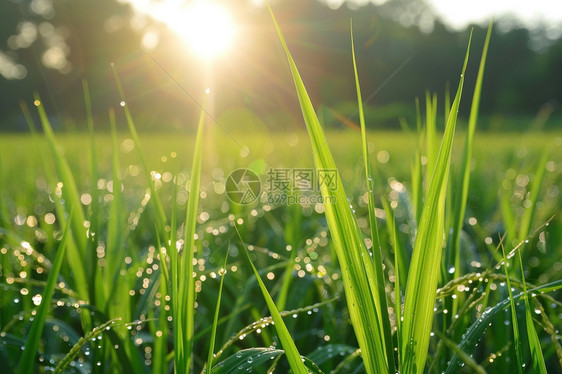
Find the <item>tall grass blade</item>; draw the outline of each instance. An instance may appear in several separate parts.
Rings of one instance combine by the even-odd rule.
[[[546,169],[546,166],[550,152],[549,147],[545,147],[540,160],[535,171],[531,189],[528,199],[531,205],[530,207],[526,209],[521,221],[519,230],[518,241],[520,242],[524,241],[529,234],[533,219],[536,209],[536,205],[542,185]]]
[[[362,352],[367,373],[388,373],[391,357],[387,357],[385,344],[392,344],[384,341],[384,334],[377,311],[373,293],[373,289],[377,287],[372,260],[365,246],[361,232],[350,207],[340,178],[338,177],[333,188],[324,183],[320,187],[325,201],[331,201],[335,199],[335,203],[324,203],[325,213],[333,243],[342,272],[348,309],[353,327]],[[296,65],[287,46],[282,33],[271,8],[269,8],[278,35],[287,57],[291,70],[302,112],[312,144],[315,166],[322,170],[336,170],[336,166],[331,153],[327,145],[324,134]]]
[[[428,182],[434,169],[438,151],[437,134],[437,94],[431,94],[428,90],[425,95],[426,109],[425,136],[425,153],[427,158],[426,171],[426,178]]]
[[[255,275],[257,281],[272,317],[279,339],[284,350],[290,366],[292,370],[295,374],[307,374],[308,372],[304,364],[296,346],[274,302],[260,276],[257,269],[251,260],[249,252],[236,227],[237,232],[245,253]]]
[[[521,349],[521,338],[519,333],[518,320],[515,301],[514,302],[512,287],[508,269],[508,261],[503,244],[501,244],[502,251],[503,255],[503,262],[506,279],[506,282],[509,295],[511,315],[512,317],[512,325],[514,337],[514,345],[517,363],[518,373],[521,374],[523,373],[523,361]]]
[[[62,194],[65,204],[63,204],[59,198],[57,201],[57,210],[58,218],[62,225],[66,224],[66,212],[67,206],[72,210],[73,214],[68,216],[68,221],[72,226],[71,233],[69,239],[67,255],[69,263],[72,268],[75,281],[75,287],[82,298],[88,301],[88,278],[85,257],[86,253],[87,237],[84,225],[85,218],[75,180],[66,159],[60,150],[44,107],[38,95],[35,95],[35,101],[43,130],[48,142],[49,147],[55,166],[56,172],[62,183]],[[44,169],[46,173],[49,173],[48,169]],[[57,177],[51,176],[52,179]]]
[[[546,374],[547,372],[542,349],[538,335],[534,325],[531,311],[532,309],[529,300],[529,292],[528,294],[524,273],[521,251],[518,251],[519,262],[521,273],[521,280],[523,285],[523,289],[525,306],[525,316],[527,333],[531,355],[532,364],[534,373]]]
[[[180,261],[175,265],[180,267],[172,277],[176,285],[177,295],[173,295],[176,300],[177,307],[173,318],[176,322],[176,330],[174,331],[176,371],[181,373],[191,371],[194,332],[195,296],[195,285],[193,275],[193,266],[196,224],[200,190],[201,168],[204,128],[206,116],[203,109],[200,115],[197,132],[192,165],[189,197],[187,202],[184,237],[184,245]]]
[[[51,305],[51,301],[54,293],[55,286],[63,260],[65,256],[66,244],[70,228],[70,222],[66,226],[56,253],[55,259],[53,263],[44,289],[42,294],[41,303],[38,308],[37,313],[27,337],[23,353],[21,357],[18,369],[18,374],[28,374],[34,372],[35,362],[35,358],[37,354],[45,323]]]
[[[89,167],[91,184],[90,189],[91,202],[89,206],[91,212],[90,217],[89,238],[86,252],[87,266],[88,264],[87,272],[91,278],[95,278],[97,260],[96,251],[98,244],[99,223],[100,219],[99,214],[99,191],[97,184],[99,177],[98,161],[97,150],[94,133],[94,124],[89,87],[87,80],[82,81],[87,121],[88,125],[89,145]],[[95,287],[95,282],[89,282],[90,287],[89,292],[91,296],[95,295],[95,290],[91,288]]]
[[[367,136],[362,97],[358,73],[352,26],[351,27],[351,42],[352,56],[360,122],[362,139],[362,154],[364,163],[365,177],[367,184],[368,208],[368,214],[372,245],[372,251],[373,269],[375,276],[374,282],[370,282],[379,320],[379,324],[383,326],[384,340],[386,343],[386,355],[389,360],[389,372],[395,372],[394,354],[393,351],[391,330],[386,297],[382,254],[375,212],[374,193],[374,184],[369,157]]]
[[[209,351],[207,361],[208,374],[211,374],[212,370],[213,356],[214,348],[216,337],[216,333],[218,325],[218,319],[219,315],[223,289],[224,279],[226,275],[226,269],[228,258],[228,249],[227,251],[224,263],[222,270],[221,280],[220,281],[217,300],[217,304],[215,310],[211,332],[211,336],[209,344]]]
[[[422,155],[423,141],[422,122],[420,104],[419,98],[416,98],[415,102],[416,106],[416,126],[418,138],[416,151],[415,162],[411,168],[412,182],[411,180],[412,190],[412,197],[416,222],[420,222],[423,202],[423,196]],[[401,269],[404,271],[407,269]]]
[[[125,95],[119,77],[116,66],[112,63],[111,65],[121,100],[121,106],[123,107],[128,127],[134,142],[137,153],[143,167],[151,192],[151,198],[154,202],[156,210],[156,218],[159,225],[159,229],[163,230],[167,219],[159,196],[156,191],[156,188],[146,161],[144,152],[142,150],[141,144],[133,119],[126,101]]]
[[[433,317],[433,312],[440,269],[444,230],[444,209],[450,160],[458,110],[460,103],[464,81],[464,76],[469,54],[470,46],[469,42],[457,92],[452,107],[434,169],[431,175],[425,203],[423,207],[416,237],[406,285],[402,342],[402,370],[406,373],[418,373],[423,372],[426,360]]]
[[[455,270],[450,279],[458,278],[460,269],[459,258],[459,241],[465,214],[470,181],[470,166],[472,158],[474,139],[478,115],[487,55],[492,31],[493,23],[491,22],[488,28],[479,68],[476,84],[473,95],[471,110],[469,118],[468,130],[465,142],[461,165],[461,171],[458,181],[455,181],[456,186],[461,189],[460,195],[453,199],[453,203],[452,232],[448,248],[447,269],[454,267]]]

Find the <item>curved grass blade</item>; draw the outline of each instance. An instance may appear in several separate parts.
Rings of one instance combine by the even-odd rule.
[[[277,308],[258,272],[250,257],[248,250],[241,237],[236,226],[235,227],[244,249],[245,253],[255,275],[269,310],[279,338],[291,368],[295,374],[307,374],[308,372],[305,366],[294,342]]]
[[[521,374],[523,373],[523,362],[521,348],[521,340],[519,332],[518,321],[515,302],[513,298],[513,294],[511,286],[511,281],[509,276],[508,265],[508,260],[506,256],[505,249],[502,242],[501,247],[503,255],[503,262],[506,279],[506,282],[509,295],[511,315],[512,317],[512,325],[514,337],[514,345],[517,363],[518,373]]]
[[[438,335],[439,339],[443,341],[446,346],[460,358],[466,365],[468,367],[475,373],[481,374],[485,374],[486,372],[484,368],[476,363],[473,358],[460,349],[456,344],[445,336],[440,332],[436,329],[436,334]]]
[[[457,116],[462,94],[465,73],[469,55],[470,45],[470,39],[468,46],[457,92],[452,107],[434,169],[430,180],[425,203],[423,207],[414,246],[411,263],[409,268],[405,293],[404,319],[402,325],[402,370],[406,373],[422,372],[425,366],[433,317],[433,312],[440,269],[444,229],[444,221],[445,201],[454,132],[455,132]]]
[[[86,247],[86,231],[84,225],[85,218],[76,183],[67,161],[61,153],[44,107],[39,97],[36,93],[34,97],[41,124],[46,138],[55,167],[56,173],[63,184],[62,193],[62,198],[55,197],[56,204],[57,218],[63,226],[67,224],[67,220],[73,226],[67,244],[67,259],[73,270],[73,274],[75,287],[82,298],[85,300],[89,300],[88,289],[88,277],[85,259]],[[49,169],[45,162],[45,172],[49,181],[54,186],[59,180],[55,174]],[[64,200],[69,206],[77,208],[72,209],[73,215],[67,215],[62,200]],[[83,316],[85,325],[84,328],[88,326],[87,316]],[[32,121],[29,128],[33,128]]]
[[[283,354],[283,350],[268,348],[252,348],[248,349],[242,350],[220,362],[211,369],[214,374],[234,374],[253,370],[257,367]]]
[[[308,374],[324,374],[321,369],[320,369],[316,363],[307,357],[306,356],[302,356],[302,360],[306,368],[307,368]]]
[[[523,287],[525,307],[525,314],[527,334],[528,337],[534,373],[546,374],[547,372],[543,354],[539,338],[533,322],[533,318],[531,312],[531,307],[529,301],[529,296],[525,279],[522,261],[521,251],[518,251],[519,261]]]
[[[234,335],[222,346],[220,350],[216,353],[215,358],[218,358],[224,351],[235,343],[238,342],[241,336],[246,336],[254,332],[259,329],[266,327],[273,323],[273,320],[271,316],[265,317],[253,322],[240,330],[239,332]],[[296,314],[305,313],[309,311],[312,311],[321,307],[336,300],[337,299],[331,299],[326,301],[308,306],[306,307],[288,311],[284,311],[280,312],[281,317],[291,316]],[[230,319],[231,318],[238,313],[234,313],[230,315]]]
[[[323,183],[320,187],[325,203],[325,215],[332,237],[332,241],[342,272],[348,308],[354,331],[362,351],[367,373],[387,373],[389,369],[389,358],[386,353],[386,344],[392,344],[384,341],[384,335],[373,294],[373,288],[378,287],[375,276],[371,258],[365,246],[361,232],[349,205],[340,177],[336,177],[333,186]],[[336,166],[317,116],[304,84],[271,8],[269,7],[270,13],[281,43],[287,57],[303,115],[312,144],[315,167],[320,170],[328,170],[337,171]]]
[[[386,355],[388,359],[390,372],[395,372],[395,366],[391,330],[386,297],[382,254],[375,213],[375,208],[373,188],[374,185],[369,158],[363,103],[357,67],[352,25],[351,28],[351,46],[357,97],[362,139],[362,154],[364,162],[365,178],[367,182],[368,208],[368,214],[371,237],[373,245],[372,247],[373,269],[375,276],[374,282],[370,281],[371,289],[380,325],[382,325],[386,350]]]
[[[359,365],[355,367],[355,370],[351,372],[350,369],[352,368],[351,364],[358,358],[361,357],[361,353],[360,349],[357,349],[356,351],[350,354],[346,357],[344,359],[332,372],[332,374],[345,374],[354,373],[358,371],[358,369],[364,368],[363,367],[360,362]]]
[[[122,100],[121,105],[124,109],[124,111],[129,130],[133,139],[137,153],[143,167],[151,192],[151,197],[154,201],[156,210],[156,216],[160,231],[164,228],[167,219],[159,196],[156,192],[156,188],[146,161],[144,152],[142,150],[141,144],[133,119],[126,101],[124,93],[115,64],[111,63],[111,65],[121,100]]]
[[[80,338],[78,342],[74,345],[67,355],[62,359],[54,370],[53,374],[63,373],[68,366],[79,353],[82,347],[92,339],[103,332],[107,329],[114,323],[119,319],[114,319],[108,321],[101,325],[95,328],[83,337]]]
[[[321,346],[311,353],[306,356],[310,359],[314,361],[317,365],[321,365],[326,362],[336,357],[347,356],[354,353],[358,348],[347,345],[341,344],[331,344],[329,345]]]
[[[55,259],[42,294],[41,304],[38,308],[37,314],[33,322],[26,340],[25,348],[20,360],[20,364],[18,368],[18,373],[23,374],[34,372],[35,360],[46,319],[51,306],[51,302],[60,269],[65,255],[66,247],[66,243],[70,228],[70,222],[65,226],[65,230],[59,245]]]
[[[463,336],[465,336],[458,345],[461,350],[470,355],[474,352],[479,341],[492,321],[493,317],[499,312],[508,307],[511,303],[511,298],[507,298],[497,304],[492,308],[485,311],[469,328]],[[551,292],[562,289],[562,280],[553,282],[528,290],[527,294],[532,293],[538,294]],[[457,373],[461,367],[461,362],[458,355],[454,354],[444,374],[450,374]],[[524,297],[525,293],[522,292],[512,298],[514,302],[515,302]]]
[[[218,320],[222,295],[224,280],[226,273],[226,268],[228,259],[228,255],[229,251],[227,250],[224,263],[222,270],[222,274],[220,282],[217,300],[217,303],[213,320],[211,335],[209,346],[209,351],[208,355],[207,364],[209,374],[211,374],[212,370],[213,355],[217,328],[218,324]],[[219,270],[219,275],[221,272]]]

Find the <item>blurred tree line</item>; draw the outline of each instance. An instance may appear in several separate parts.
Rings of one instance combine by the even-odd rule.
[[[180,37],[146,15],[135,14],[130,6],[121,0],[1,0],[0,5],[0,130],[25,130],[27,126],[21,115],[20,101],[32,105],[34,90],[40,94],[56,126],[83,128],[85,115],[82,85],[83,78],[89,83],[97,126],[106,128],[108,107],[119,107],[119,98],[110,63],[115,63],[139,127],[156,130],[183,129],[197,118],[198,106],[183,90],[197,98],[202,97],[205,87],[212,85],[215,112],[220,121],[222,115],[241,107],[254,113],[269,128],[301,128],[300,115],[287,65],[269,15],[264,7],[251,5],[251,0],[231,0],[223,2],[231,11],[239,27],[235,44],[229,53],[207,64],[189,53]],[[350,19],[353,19],[356,50],[364,98],[369,98],[367,113],[370,127],[399,127],[398,117],[410,119],[415,115],[414,97],[424,98],[426,90],[438,93],[442,113],[447,84],[454,94],[468,40],[469,30],[452,31],[436,18],[421,0],[392,0],[378,6],[371,4],[354,9],[348,6],[332,9],[320,1],[280,0],[272,2],[278,20],[314,102],[319,107],[328,125],[346,118],[354,119],[355,96],[350,49]],[[560,117],[558,106],[562,98],[562,39],[545,28],[529,29],[519,27],[515,21],[500,20],[495,27],[488,59],[481,109],[486,127],[520,128],[545,125],[555,126],[556,119],[546,120],[552,115]],[[470,93],[474,83],[486,29],[475,25],[466,92]],[[467,113],[470,102],[467,94],[461,113]],[[212,81],[203,78],[208,73]]]

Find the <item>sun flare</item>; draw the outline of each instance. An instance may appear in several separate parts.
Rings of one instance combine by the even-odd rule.
[[[231,45],[235,32],[235,27],[231,17],[227,9],[216,3],[209,1],[199,1],[189,5],[171,19],[167,21],[168,25],[185,40],[188,46],[193,53],[207,60],[217,56],[227,51]]]

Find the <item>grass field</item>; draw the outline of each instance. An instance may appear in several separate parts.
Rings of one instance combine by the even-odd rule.
[[[195,367],[201,367],[204,360],[218,287],[218,276],[229,242],[231,247],[222,299],[221,326],[217,331],[217,343],[221,345],[245,326],[269,315],[229,223],[239,219],[244,242],[255,247],[254,260],[274,298],[279,297],[288,268],[292,274],[283,310],[295,310],[328,301],[325,305],[289,317],[286,322],[302,354],[321,358],[321,368],[328,373],[346,359],[354,367],[361,367],[359,359],[353,360],[356,344],[342,297],[341,273],[334,258],[324,217],[306,204],[272,206],[263,202],[240,207],[226,199],[224,189],[225,178],[233,169],[249,167],[258,172],[265,185],[268,168],[313,168],[307,133],[248,135],[234,134],[237,140],[250,149],[249,156],[241,157],[239,146],[219,131],[203,151],[203,166],[197,237],[197,292]],[[53,260],[63,227],[55,217],[57,213],[54,197],[59,189],[50,184],[42,162],[50,157],[47,141],[41,137],[36,143],[30,135],[4,135],[0,140],[2,184],[2,297],[1,320],[3,333],[0,353],[14,370],[28,331],[37,295],[41,295],[51,264],[43,259]],[[495,246],[505,230],[499,200],[503,194],[513,194],[510,200],[515,212],[521,210],[545,145],[552,146],[538,200],[532,228],[538,227],[559,211],[561,200],[559,192],[562,133],[498,134],[476,134],[471,185],[463,234],[463,257],[460,274],[481,273],[494,263]],[[154,364],[156,322],[165,302],[159,292],[160,277],[153,209],[140,212],[148,185],[129,134],[117,135],[119,151],[118,175],[123,185],[122,216],[124,234],[123,242],[125,281],[131,308],[121,323],[149,320],[136,326],[130,334],[147,371]],[[407,252],[411,250],[413,235],[407,213],[411,208],[410,168],[415,159],[415,139],[403,133],[370,132],[370,154],[381,174],[375,181],[376,198],[390,201],[403,222],[397,236]],[[91,311],[84,306],[76,308],[84,299],[78,295],[71,265],[63,265],[52,303],[53,309],[46,323],[38,365],[55,366],[85,332],[80,315]],[[99,196],[98,214],[102,222],[111,218],[112,192],[107,183],[112,180],[111,139],[110,134],[98,134],[96,138],[99,172],[97,183],[93,183],[88,167],[88,134],[61,134],[57,137],[76,182],[79,195],[87,204],[93,185],[97,185]],[[193,136],[140,134],[149,169],[163,176],[159,192],[167,214],[171,214],[173,177],[179,174],[179,191],[185,190],[195,140]],[[527,282],[539,285],[559,280],[562,274],[561,220],[556,216],[549,226],[533,237],[523,251]],[[366,236],[368,232],[365,186],[361,183],[362,164],[358,132],[334,129],[335,134],[330,144],[345,186]],[[498,314],[475,354],[475,360],[495,373],[515,363],[510,327],[511,316],[503,312]],[[104,353],[103,334],[82,346],[70,367],[95,369],[97,359],[105,365],[120,365],[112,354]],[[248,347],[268,347],[276,342],[275,332],[269,327],[239,340],[224,353],[225,357]],[[560,326],[558,301],[537,299],[536,311],[544,307],[554,326]],[[545,359],[551,368],[559,367],[556,351],[552,348],[548,332],[538,328],[545,350]],[[499,275],[490,299],[480,305],[491,305],[507,296],[501,272],[496,270]],[[383,251],[393,258],[385,218],[379,218]],[[464,324],[468,325],[479,313],[476,304],[473,310],[466,312]],[[106,320],[92,312],[92,328]],[[92,206],[82,205],[88,221],[92,220]],[[179,192],[177,210],[185,206],[185,195]],[[443,303],[437,301],[436,318],[443,317]],[[436,350],[439,339],[434,335],[430,344],[430,353]],[[464,300],[474,296],[465,291],[456,293]],[[101,251],[96,266],[102,266],[104,255]],[[397,191],[395,181],[401,182],[406,188]],[[462,144],[465,138],[459,135],[454,144]],[[267,364],[255,368],[256,372],[267,369]],[[537,313],[538,326],[546,326]],[[280,361],[278,370],[283,373],[284,362]],[[500,352],[504,354],[496,360],[491,359]]]
[[[54,134],[39,96],[34,103],[33,116],[22,107],[31,125],[37,108],[42,133],[0,136],[0,358],[5,372],[244,373],[358,373],[557,372],[561,367],[562,220],[558,217],[562,201],[559,188],[562,174],[562,133],[475,133],[477,106],[473,107],[467,130],[455,127],[465,72],[461,72],[458,93],[447,103],[446,124],[437,123],[437,101],[430,95],[420,103],[419,122],[408,132],[366,132],[362,112],[361,90],[357,79],[359,131],[322,128],[280,31],[308,132],[235,131],[225,133],[202,113],[188,134],[138,134],[126,104],[108,116],[112,134],[98,134],[89,114],[89,134]],[[463,93],[477,105],[482,80],[473,93]],[[90,106],[85,84],[86,113]]]

